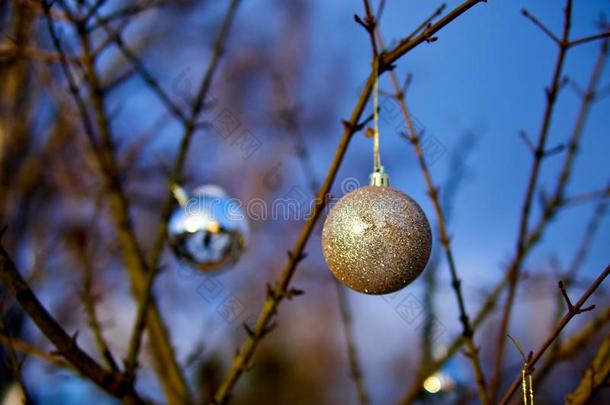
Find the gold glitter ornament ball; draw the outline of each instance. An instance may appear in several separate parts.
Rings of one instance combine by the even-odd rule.
[[[403,193],[389,186],[369,185],[357,189],[347,194],[336,203],[329,213],[324,224],[322,236],[323,254],[330,269],[336,278],[351,289],[368,294],[388,294],[402,289],[418,277],[425,268],[431,252],[432,236],[428,220],[419,205],[412,199]]]

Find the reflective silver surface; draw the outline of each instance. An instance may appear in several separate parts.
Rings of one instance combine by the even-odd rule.
[[[168,236],[169,243],[175,255],[196,269],[203,271],[210,271],[226,269],[235,265],[240,258],[246,245],[249,231],[248,222],[242,210],[239,200],[229,198],[220,187],[213,185],[206,185],[196,189],[186,202],[177,208],[169,219]]]

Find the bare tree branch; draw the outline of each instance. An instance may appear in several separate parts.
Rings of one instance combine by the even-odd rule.
[[[215,394],[215,402],[220,403],[226,403],[235,384],[250,363],[258,345],[266,333],[269,324],[272,320],[280,303],[286,295],[290,282],[299,263],[303,257],[303,251],[316,222],[327,201],[327,197],[352,135],[358,128],[362,114],[372,90],[375,79],[372,70],[351,114],[350,119],[344,122],[344,130],[333,159],[324,181],[314,201],[310,215],[292,249],[287,262],[273,288],[267,296],[257,319],[252,335],[248,337],[237,353],[233,360],[232,366]],[[383,67],[388,67],[399,58],[426,40],[427,36],[435,33],[477,4],[482,0],[468,0],[460,5],[446,16],[411,41],[403,41],[393,50],[380,56]]]
[[[516,249],[512,263],[508,271],[509,288],[508,295],[503,311],[496,344],[494,368],[490,382],[490,398],[492,402],[496,400],[502,375],[502,367],[504,356],[506,338],[515,297],[522,263],[525,257],[530,213],[534,194],[537,184],[549,130],[560,85],[567,48],[565,44],[569,38],[572,15],[572,0],[567,0],[564,12],[564,26],[562,36],[550,86],[546,90],[547,98],[540,131],[538,138],[524,198],[522,205]]]
[[[537,362],[560,334],[563,329],[571,320],[575,316],[587,310],[583,306],[589,298],[604,281],[610,272],[610,265],[608,265],[600,275],[591,285],[580,298],[577,303],[573,305],[570,303],[568,311],[555,327],[548,338],[544,342],[540,348],[536,351],[528,362],[528,366],[531,371]],[[499,402],[500,405],[507,404],[511,397],[520,385],[521,379],[521,374],[515,380]],[[568,295],[562,290],[563,294]],[[566,298],[569,303],[569,298]]]
[[[462,333],[467,349],[467,356],[472,365],[478,390],[479,398],[482,404],[488,404],[488,398],[486,384],[479,356],[479,352],[473,339],[474,331],[471,326],[467,312],[455,261],[451,245],[451,239],[448,233],[445,217],[440,201],[438,189],[434,184],[426,162],[420,140],[420,135],[416,132],[411,115],[407,106],[405,94],[402,89],[396,73],[392,70],[390,76],[394,90],[394,97],[398,102],[408,130],[408,138],[416,153],[417,159],[427,187],[429,196],[434,206],[439,233],[440,242],[444,250],[446,259],[449,266],[453,288],[458,302],[459,318],[462,325]],[[377,37],[383,49],[383,41],[380,31],[377,31]]]
[[[608,387],[608,379],[610,376],[610,336],[606,336],[590,365],[585,372],[577,388],[571,393],[567,395],[565,403],[568,405],[578,405],[590,403],[602,389]]]
[[[109,194],[111,210],[123,252],[123,257],[131,278],[136,296],[143,288],[145,274],[148,272],[148,267],[133,232],[128,203],[123,192],[117,165],[114,155],[114,148],[107,116],[105,111],[104,96],[94,65],[88,36],[82,24],[82,20],[73,20],[83,45],[83,61],[86,71],[87,83],[90,87],[97,121],[101,135],[99,145],[96,138],[92,121],[73,77],[65,61],[64,52],[50,16],[50,6],[44,3],[47,20],[47,25],[55,47],[62,57],[62,65],[64,73],[69,83],[69,89],[77,104],[92,149],[101,169],[105,187]],[[156,357],[156,367],[168,397],[177,396],[184,398],[189,396],[187,386],[180,369],[175,361],[173,351],[167,331],[156,306],[151,305],[148,319],[153,351]],[[69,15],[66,6],[63,10]]]
[[[119,372],[106,370],[102,367],[78,346],[76,339],[77,334],[69,336],[60,325],[45,308],[36,297],[25,280],[20,275],[4,247],[0,243],[0,276],[4,284],[9,287],[14,297],[28,315],[45,335],[55,346],[58,352],[67,360],[84,376],[88,378],[108,393],[131,403],[143,403],[142,399],[138,396],[133,387]]]
[[[29,405],[33,403],[32,399],[26,386],[22,374],[22,362],[18,358],[16,353],[12,336],[11,337],[6,329],[3,317],[0,315],[0,338],[6,349],[6,357],[5,362],[12,373],[15,379],[20,387],[23,394],[23,399],[24,405]]]
[[[232,0],[225,15],[223,22],[215,40],[213,53],[194,100],[189,118],[186,123],[173,169],[168,182],[168,191],[178,181],[185,165],[188,151],[193,135],[198,126],[197,121],[204,106],[204,102],[208,94],[223,51],[224,43],[228,36],[229,30],[234,20],[240,0]],[[144,326],[145,313],[152,304],[152,291],[155,279],[160,268],[159,264],[165,243],[169,217],[176,202],[170,190],[162,211],[158,229],[150,257],[151,269],[145,280],[144,287],[141,294],[135,322],[131,337],[127,359],[128,371],[131,373],[136,363]]]
[[[570,41],[568,45],[571,47],[578,45],[583,44],[590,42],[597,41],[595,40],[610,38],[610,32],[605,32],[603,33],[602,33],[586,37]]]
[[[0,334],[0,344],[7,345],[9,344],[9,340],[14,349],[26,355],[30,355],[48,363],[54,367],[63,368],[71,370],[74,370],[73,366],[62,358],[57,352],[53,353],[50,353],[29,343],[14,337]]]
[[[580,330],[564,341],[560,343],[556,349],[551,349],[551,354],[541,367],[539,367],[536,376],[537,384],[540,385],[549,374],[550,371],[559,363],[572,357],[585,347],[598,331],[610,323],[610,307],[607,307],[592,320],[583,326]]]
[[[296,107],[290,105],[285,84],[282,77],[278,75],[276,79],[279,92],[282,99],[282,105],[288,106],[278,112],[286,130],[291,134],[294,139],[296,153],[313,197],[319,188],[319,183],[313,169],[313,164],[302,134],[300,130]],[[352,316],[351,310],[345,289],[337,280],[334,280],[334,284],[337,294],[339,307],[346,344],[351,378],[355,385],[359,402],[362,405],[370,404],[370,400],[364,382],[363,369],[361,365],[355,340],[353,335]]]
[[[534,16],[527,11],[529,10],[523,9],[522,10],[522,15],[529,19],[546,34],[558,45],[562,44],[561,43],[561,40],[547,27]]]

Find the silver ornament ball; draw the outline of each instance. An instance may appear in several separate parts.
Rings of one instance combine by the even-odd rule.
[[[345,195],[331,209],[324,224],[322,236],[322,245],[324,257],[330,269],[336,278],[351,289],[368,294],[388,294],[402,289],[418,277],[425,268],[431,252],[432,238],[429,222],[419,205],[412,199],[403,193],[387,185],[369,185],[357,189]]]
[[[170,247],[175,255],[195,269],[206,272],[230,268],[238,262],[245,248],[249,231],[248,222],[242,210],[239,200],[229,198],[222,188],[215,185],[207,185],[196,188],[190,196],[178,186],[173,190],[180,204],[172,214],[169,221],[168,230],[168,238]]]

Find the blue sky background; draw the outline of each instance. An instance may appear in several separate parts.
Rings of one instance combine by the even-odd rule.
[[[468,174],[454,202],[450,232],[469,312],[473,315],[486,291],[500,279],[515,248],[518,220],[532,157],[518,133],[523,129],[535,140],[540,129],[545,100],[544,88],[549,84],[558,49],[539,29],[520,14],[524,6],[559,35],[562,27],[562,2],[489,1],[473,8],[437,34],[438,41],[420,46],[395,63],[398,76],[414,75],[407,94],[411,111],[427,132],[448,150],[430,168],[436,185],[450,177],[450,152],[461,145],[465,132],[474,134],[476,141],[465,163]],[[268,174],[278,168],[282,181],[278,189],[264,198],[269,201],[288,192],[295,184],[307,191],[307,184],[286,134],[274,127],[268,100],[276,96],[268,76],[253,76],[238,82],[240,64],[256,63],[256,56],[270,56],[294,78],[289,81],[292,101],[300,106],[304,140],[311,154],[316,178],[323,179],[341,135],[340,118],[348,117],[370,68],[370,41],[361,27],[353,22],[353,13],[363,14],[360,1],[331,1],[302,3],[302,19],[291,19],[281,1],[243,0],[212,94],[239,117],[241,123],[263,142],[253,159],[241,159],[239,149],[210,132],[196,137],[189,159],[190,186],[211,182],[224,186],[231,194],[246,201],[259,196]],[[354,317],[356,338],[366,373],[367,386],[376,404],[394,401],[404,392],[418,359],[417,326],[404,321],[394,312],[396,302],[349,292]],[[226,2],[214,1],[187,17],[163,21],[163,15],[145,14],[129,28],[127,39],[135,39],[155,25],[171,33],[164,37],[149,36],[153,46],[144,60],[166,89],[179,98],[174,82],[193,89],[209,58],[210,33],[199,27],[217,27]],[[179,356],[184,359],[199,340],[205,340],[204,356],[219,356],[227,365],[236,344],[243,340],[236,327],[219,316],[215,302],[207,302],[198,290],[203,276],[180,272],[178,264],[167,254],[170,271],[161,275],[156,288],[162,309],[168,316]],[[303,297],[282,304],[277,341],[294,339],[296,345],[334,345],[341,360],[344,348],[332,280],[321,255],[318,233],[313,236],[307,246],[308,258],[296,273],[295,284],[308,292]],[[238,297],[246,309],[244,317],[259,312],[265,284],[279,274],[284,258],[276,252],[290,249],[299,231],[298,223],[254,223],[249,250],[235,270],[216,276],[225,290]],[[567,196],[604,188],[610,179],[608,156],[610,149],[610,96],[592,106]],[[414,152],[395,130],[402,119],[381,115],[381,157],[395,187],[415,197],[433,223],[434,215]],[[528,259],[525,267],[535,273],[550,273],[550,261],[554,256],[565,266],[572,258],[595,204],[589,203],[562,211],[545,233],[543,242]],[[127,143],[152,127],[165,110],[138,79],[125,83],[109,102],[119,109],[113,127]],[[543,290],[521,289],[510,332],[528,348],[536,348],[548,332],[556,283],[552,278]],[[432,13],[440,2],[388,0],[380,26],[387,44],[402,37]],[[340,197],[342,180],[352,176],[366,183],[372,162],[372,142],[361,134],[355,134],[332,190]],[[437,300],[438,317],[447,330],[438,342],[439,350],[460,332],[455,298],[449,286],[447,264],[442,262]],[[122,348],[134,315],[127,283],[117,283],[114,297],[105,299],[101,311],[114,316],[117,347]],[[559,95],[547,145],[563,143],[571,133],[580,99],[569,87]],[[585,88],[600,46],[592,42],[569,51],[564,71],[569,78]],[[572,38],[598,33],[595,23],[601,11],[609,12],[608,2],[574,2]],[[610,228],[606,217],[580,275],[586,284],[607,265]],[[144,152],[145,161],[155,162],[173,157],[181,127],[171,122],[163,127]],[[552,189],[563,154],[544,160],[540,184]],[[476,338],[486,359],[494,353],[488,342],[496,337],[490,330],[498,318],[493,316]],[[470,381],[470,364],[460,355],[447,368],[456,379]],[[335,386],[338,397],[354,395],[345,367]],[[421,279],[399,293],[399,301],[410,295],[423,298]],[[55,388],[79,396],[84,385],[70,379]],[[144,370],[140,384],[155,396],[152,373]],[[138,229],[144,238],[148,229],[147,214],[138,213]],[[602,85],[610,83],[610,63],[604,70]],[[391,90],[387,74],[381,78],[380,88]],[[117,51],[108,51],[102,64],[116,57]],[[539,206],[535,203],[531,224],[540,216]],[[155,192],[163,192],[163,181],[150,187]],[[32,367],[32,374],[42,378],[44,372]],[[284,44],[277,38],[295,32]],[[460,3],[450,1],[446,12]],[[607,291],[596,300],[607,301]],[[258,70],[271,73],[271,65]],[[507,354],[516,356],[508,344]]]

